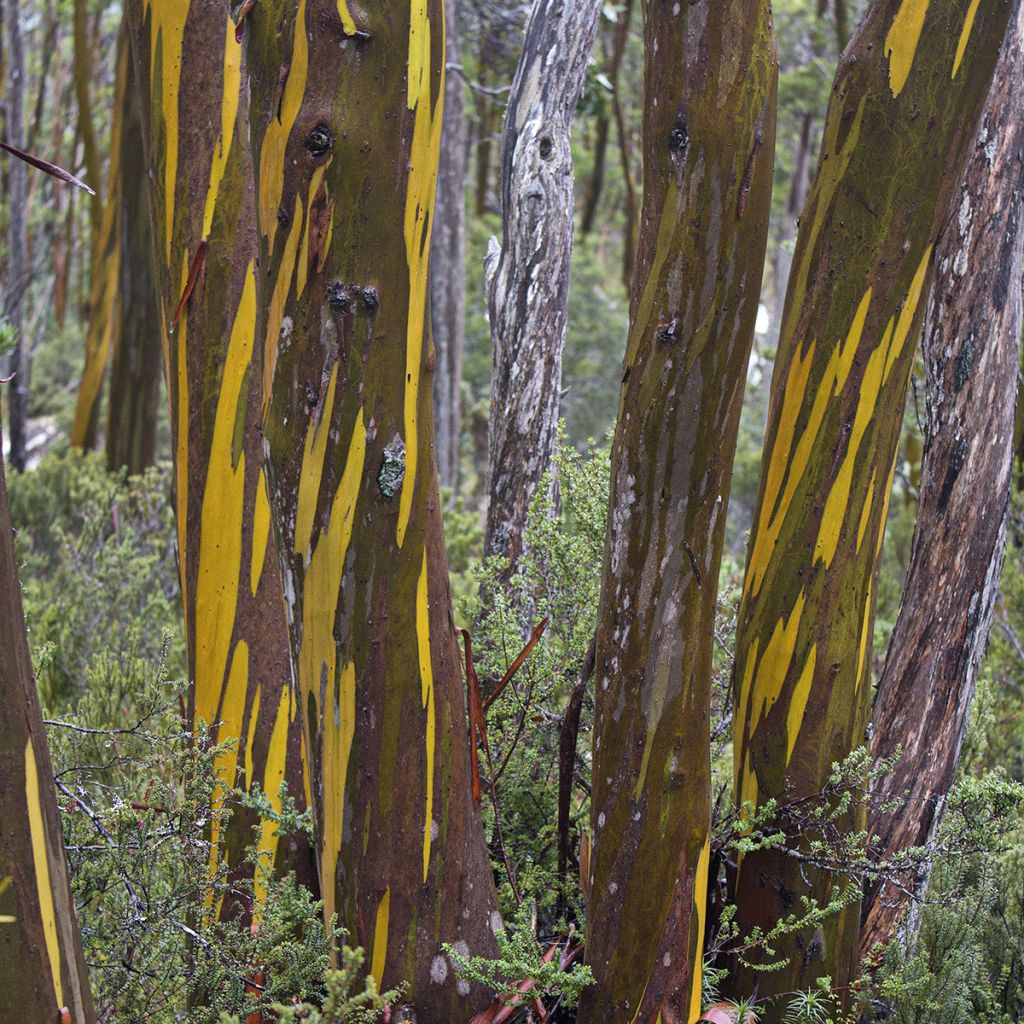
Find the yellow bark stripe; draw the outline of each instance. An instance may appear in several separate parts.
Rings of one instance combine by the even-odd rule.
[[[262,788],[275,812],[281,811],[280,789],[285,776],[289,717],[287,695],[282,691],[270,739],[262,783]],[[262,819],[258,848],[260,855],[259,863],[266,865],[266,872],[258,869],[254,877],[254,900],[253,919],[256,924],[260,922],[266,901],[268,879],[273,869],[279,843],[278,827],[272,820]]]
[[[404,234],[409,275],[409,301],[407,327],[404,414],[406,462],[400,497],[397,530],[397,545],[402,547],[410,517],[417,473],[418,449],[418,410],[421,366],[426,333],[425,319],[428,269],[433,207],[440,150],[444,80],[443,64],[436,105],[432,107],[430,102],[431,80],[430,69],[431,28],[426,0],[412,0],[409,42],[407,101],[408,108],[415,111],[409,166],[404,225]]]
[[[43,819],[38,772],[35,754],[30,735],[25,748],[25,787],[34,869],[40,914],[57,1007],[64,1006],[61,973],[61,955],[49,862],[49,853],[45,825]]]
[[[960,35],[950,78],[955,78],[963,59],[973,26],[980,0],[971,0]]]
[[[214,147],[203,221],[203,238],[209,238],[221,183],[226,168],[234,134],[241,88],[241,46],[236,40],[233,22],[225,10],[225,52],[224,56],[221,116],[221,130],[219,144]]]
[[[350,542],[366,453],[366,430],[361,409],[355,419],[341,480],[333,498],[326,530],[315,539],[303,583],[302,626],[298,664],[299,686],[304,713],[311,693],[318,706],[319,723],[309,722],[310,731],[320,726],[324,738],[322,776],[331,779],[335,794],[325,791],[324,828],[321,863],[325,920],[336,910],[333,880],[342,837],[345,780],[354,731],[355,705],[355,665],[347,663],[342,675],[340,701],[335,704],[334,691],[338,653],[334,638],[334,627],[348,547]]]
[[[190,5],[186,0],[148,0],[147,7],[151,14],[151,44],[150,55],[151,89],[154,96],[160,95],[163,120],[164,160],[164,223],[165,259],[170,265],[177,175],[179,124],[179,89],[180,85],[183,35]],[[156,56],[158,48],[161,56],[159,90],[156,79],[158,67]]]
[[[894,98],[901,92],[908,78],[921,34],[930,0],[903,0],[885,39],[884,52],[890,61],[889,73],[891,93]]]
[[[252,555],[250,575],[250,586],[252,594],[256,595],[266,558],[269,542],[271,521],[270,516],[270,507],[264,471],[260,469],[254,501],[252,538]]]
[[[187,355],[187,317],[182,317],[176,329],[177,339],[176,369],[178,401],[176,430],[176,450],[175,465],[176,487],[176,517],[181,594],[188,594],[187,562],[189,557],[186,540],[189,481],[188,413],[189,409]],[[185,286],[188,273],[188,254],[184,253],[179,281],[179,295]],[[165,315],[165,351],[170,366],[170,339]],[[188,601],[183,603],[186,636],[190,627],[188,619]]]
[[[796,683],[788,705],[787,714],[787,766],[792,758],[808,701],[816,665],[817,653],[817,645],[813,644],[800,675]]]
[[[382,977],[386,961],[390,900],[390,890],[388,886],[377,909],[375,923],[373,945],[373,956],[371,970],[371,974],[378,983],[378,987],[382,987]]]
[[[272,252],[277,228],[277,216],[283,194],[285,150],[300,109],[307,82],[309,49],[306,22],[306,0],[299,0],[295,21],[293,49],[281,100],[278,117],[272,117],[266,131],[261,149],[259,179],[259,214],[261,231],[267,238]]]
[[[426,796],[425,803],[423,849],[423,881],[427,880],[429,865],[433,816],[434,782],[434,767],[436,732],[434,708],[434,691],[431,656],[429,613],[428,566],[426,546],[424,547],[422,566],[417,589],[417,637],[421,686],[421,701],[426,714],[425,731],[426,760],[425,781]]]
[[[195,605],[196,613],[195,716],[211,724],[216,717],[233,635],[241,571],[242,533],[238,525],[244,521],[245,455],[241,453],[237,465],[232,465],[232,440],[252,356],[256,309],[255,282],[251,263],[245,281],[224,363],[202,503],[199,555]]]
[[[337,863],[343,840],[345,797],[345,786],[354,733],[356,673],[354,662],[348,662],[342,670],[336,699],[333,686],[328,686],[324,699],[327,707],[321,718],[322,755],[323,777],[332,781],[323,787],[322,804],[322,831],[323,853],[321,862],[322,886],[325,898],[325,908],[329,907],[332,915],[335,908],[335,883]]]
[[[708,889],[708,884],[710,853],[710,838],[708,836],[702,849],[694,878],[693,898],[694,910],[697,922],[697,936],[693,952],[694,960],[690,983],[690,1001],[688,1017],[688,1024],[695,1024],[699,1019],[701,1013],[703,961],[703,947],[706,925],[706,900]]]

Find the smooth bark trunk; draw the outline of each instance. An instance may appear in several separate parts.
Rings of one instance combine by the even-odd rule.
[[[489,996],[457,978],[441,947],[447,941],[475,955],[495,953],[496,900],[480,819],[471,796],[469,749],[459,662],[453,629],[433,444],[431,394],[434,360],[427,316],[429,254],[441,135],[445,47],[440,2],[349,7],[334,0],[266,0],[253,7],[244,23],[251,90],[259,245],[258,336],[264,348],[262,399],[274,524],[285,574],[293,664],[306,730],[325,914],[337,913],[351,944],[365,948],[368,968],[383,987],[408,981],[419,1024],[461,1022]]]
[[[872,720],[872,755],[879,760],[901,755],[893,771],[880,780],[880,801],[896,801],[897,809],[871,808],[869,826],[880,857],[888,859],[934,840],[956,772],[979,666],[987,643],[1002,562],[1012,470],[1014,418],[1022,325],[1022,199],[1024,195],[1024,108],[1019,87],[1024,78],[1024,9],[1020,5],[1007,37],[975,144],[936,248],[936,275],[926,310],[922,345],[925,370],[924,444],[914,540],[900,610],[879,684]],[[927,865],[897,874],[897,885],[873,885],[866,895],[860,948],[865,955],[876,943],[894,938],[907,911],[906,939],[912,939],[915,914],[906,889],[921,896],[927,883]]]
[[[148,187],[145,180],[145,163],[138,90],[133,64],[129,54],[127,87],[123,94],[118,212],[119,250],[118,295],[118,330],[111,365],[106,436],[106,462],[111,472],[122,467],[135,475],[155,463],[156,435],[162,368],[161,328],[157,295],[158,287],[154,271],[154,249]]]
[[[2,460],[0,460],[0,986],[4,1020],[23,1022],[61,1022],[91,1024],[95,1019],[71,890],[46,735],[27,642]]]
[[[739,615],[734,680],[734,761],[736,803],[776,800],[786,844],[741,858],[734,897],[742,937],[757,925],[766,932],[802,907],[803,896],[822,906],[840,894],[847,879],[803,857],[814,835],[800,802],[818,800],[834,766],[865,740],[871,690],[870,660],[876,577],[907,388],[933,265],[933,248],[975,133],[1007,24],[1009,5],[1005,0],[880,0],[870,8],[840,62],[826,119],[818,173],[800,224],[773,379],[762,476]],[[857,966],[860,905],[855,899],[840,911],[781,936],[770,959],[788,961],[781,971],[735,970],[727,983],[732,992],[769,998],[763,1021],[774,1024],[786,1011],[781,995],[809,988],[825,974],[847,1002]],[[863,805],[856,801],[833,824],[842,831],[864,828]]]
[[[283,780],[301,808],[309,797],[302,756],[301,717],[291,682],[286,612],[266,488],[260,418],[262,364],[256,338],[255,216],[241,47],[225,6],[213,0],[129,0],[127,10],[140,95],[153,223],[163,349],[174,451],[178,550],[191,678],[189,712],[194,728],[206,723],[196,742],[235,740],[215,765],[225,787],[261,788],[277,809]],[[257,918],[266,888],[264,875],[243,864],[245,851],[259,825],[258,845],[267,868],[296,870],[299,879],[315,887],[308,843],[296,835],[281,843],[274,823],[259,820],[253,811],[236,808],[225,834],[215,819],[210,839],[224,843],[224,858],[234,877],[244,872],[254,878]],[[235,907],[207,908],[229,914]]]
[[[586,955],[597,982],[582,994],[580,1024],[693,1022],[701,1012],[701,980],[709,865],[711,816],[709,727],[714,623],[732,465],[767,242],[774,149],[777,66],[769,0],[700,0],[675,7],[649,0],[644,9],[645,56],[643,229],[631,302],[631,323],[612,458],[611,499],[597,642],[592,811],[592,848]]]

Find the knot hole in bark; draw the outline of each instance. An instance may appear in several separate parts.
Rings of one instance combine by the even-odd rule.
[[[547,160],[551,159],[553,154],[553,143],[551,137],[545,136],[539,140],[539,153],[542,159]]]
[[[315,161],[323,161],[333,149],[334,139],[330,130],[326,125],[320,124],[312,129],[305,142],[305,147]]]

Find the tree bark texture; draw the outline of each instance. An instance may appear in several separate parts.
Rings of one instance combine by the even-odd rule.
[[[122,137],[126,109],[131,101],[128,93],[131,59],[127,28],[119,34],[113,113],[111,126],[107,184],[99,225],[91,234],[91,258],[90,293],[83,374],[79,387],[70,438],[70,446],[87,450],[95,448],[98,439],[102,386],[111,351],[120,330],[121,297],[119,292],[122,257],[122,180],[121,164],[124,148]],[[144,190],[144,181],[141,177],[132,182],[133,189]]]
[[[301,807],[308,798],[302,755],[301,715],[291,683],[287,620],[265,479],[260,421],[262,366],[256,339],[255,212],[240,45],[224,4],[216,0],[129,0],[128,9],[146,142],[165,365],[175,459],[178,548],[191,676],[189,709],[193,725],[206,724],[210,740],[237,742],[218,759],[217,770],[225,786],[260,787],[278,808],[282,780]],[[294,868],[302,881],[313,882],[308,845],[296,837],[281,845],[272,822],[262,822],[258,848],[277,870]],[[258,822],[255,812],[236,809],[225,836],[214,821],[212,840],[224,840],[228,867],[237,874]],[[256,915],[265,892],[265,877],[255,872]]]
[[[140,473],[155,462],[158,408],[162,367],[161,327],[154,267],[155,254],[148,188],[145,184],[146,173],[138,90],[126,36],[123,47],[128,78],[127,87],[116,94],[124,106],[121,116],[117,217],[118,244],[117,329],[110,374],[106,439],[107,469],[125,468],[131,473]]]
[[[488,503],[484,542],[485,555],[507,557],[511,571],[522,554],[527,513],[550,459],[557,430],[567,312],[574,211],[570,128],[583,85],[601,8],[599,0],[534,0],[505,116],[502,144],[501,185],[503,232],[501,247],[493,239],[485,261],[492,344]]]
[[[465,185],[468,155],[464,87],[461,74],[446,74],[441,152],[430,266],[430,301],[432,329],[437,361],[433,384],[435,423],[435,442],[440,484],[458,490],[460,464],[462,364],[465,328]],[[451,0],[445,5],[446,31],[446,65],[460,68],[462,64],[458,0]]]
[[[597,644],[592,813],[592,849],[586,956],[598,982],[584,992],[578,1020],[592,1024],[613,1021],[688,1024],[700,1015],[702,955],[709,866],[711,816],[709,719],[713,631],[732,464],[766,249],[773,167],[777,68],[769,0],[704,0],[672,6],[651,0],[645,4],[644,193],[641,240],[631,303],[631,323],[612,459],[611,501]]]
[[[978,135],[936,249],[936,273],[925,314],[923,353],[926,376],[924,442],[915,534],[905,587],[872,715],[872,755],[883,760],[901,753],[894,770],[881,780],[883,799],[901,804],[896,811],[876,809],[868,822],[881,857],[889,858],[934,839],[956,771],[979,666],[988,638],[1003,556],[1013,454],[1014,413],[1022,327],[1022,200],[1024,196],[1024,110],[1019,89],[1024,76],[1024,10],[1019,3],[995,75]],[[865,897],[861,952],[894,936],[909,903],[898,887],[874,887]],[[924,890],[927,872],[898,879],[906,888]]]
[[[905,398],[933,262],[933,247],[972,142],[1007,24],[1007,0],[882,0],[872,6],[840,61],[827,114],[817,175],[801,220],[773,378],[762,476],[739,615],[734,681],[735,800],[760,805],[771,797],[780,801],[780,820],[804,798],[817,799],[833,768],[865,739],[871,690],[870,651],[877,571]],[[745,935],[755,924],[768,931],[788,914],[801,912],[801,895],[821,904],[838,895],[843,878],[799,858],[808,841],[804,825],[791,822],[784,847],[749,854],[739,863],[736,885],[737,922]],[[772,973],[737,970],[728,982],[735,992],[751,993],[756,978],[762,998],[808,988],[824,974],[845,994],[857,970],[859,905],[849,903],[842,912],[781,938],[775,949],[789,965]],[[780,1020],[785,1008],[778,999],[765,1010],[768,1024]],[[850,811],[840,826],[862,828],[863,811]]]
[[[27,255],[25,211],[27,188],[27,166],[22,160],[10,159],[8,170],[9,191],[8,200],[8,249],[6,318],[14,336],[14,345],[9,357],[9,438],[10,464],[19,472],[26,468],[26,448],[28,385],[28,364],[24,335],[24,295],[29,283],[29,269]],[[25,60],[19,0],[7,0],[4,12],[6,34],[7,140],[13,147],[22,148],[24,144],[24,94]]]
[[[65,1009],[72,1024],[92,1024],[94,1014],[73,900],[68,880],[66,858],[45,731],[28,648],[3,468],[0,460],[0,726],[0,981],[4,1020],[58,1024]]]
[[[325,915],[336,913],[382,986],[408,981],[420,1024],[463,1021],[489,997],[456,977],[440,946],[447,941],[474,954],[493,954],[499,915],[479,816],[472,800],[464,700],[452,619],[433,444],[431,392],[435,358],[427,320],[428,268],[442,122],[445,40],[440,2],[349,7],[334,0],[267,0],[254,6],[245,21],[259,217],[259,336],[265,349],[263,384],[264,422],[275,526],[285,573],[294,669],[305,718]]]

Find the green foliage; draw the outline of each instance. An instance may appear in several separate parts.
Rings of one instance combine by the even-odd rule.
[[[55,705],[101,688],[116,691],[109,697],[115,707],[121,682],[144,672],[144,662],[165,661],[169,675],[185,675],[185,658],[181,640],[180,605],[168,468],[154,469],[139,477],[107,473],[99,455],[75,453],[47,456],[32,473],[9,476],[10,505],[22,578],[25,613],[33,649],[37,679],[44,704]]]
[[[468,981],[478,983],[499,993],[508,1006],[522,1006],[538,996],[557,996],[563,1005],[570,1007],[577,1005],[582,989],[593,982],[592,972],[586,965],[565,963],[565,951],[554,943],[544,952],[535,937],[534,911],[524,901],[510,926],[497,932],[499,951],[497,958],[466,957],[451,945],[445,944],[444,949],[461,977]],[[517,986],[528,979],[535,983],[525,992]]]
[[[295,999],[288,1003],[274,1003],[270,1006],[280,1024],[373,1024],[382,1019],[385,1007],[390,1006],[401,998],[402,990],[396,989],[380,993],[373,975],[364,974],[365,955],[361,948],[353,949],[343,945],[339,957],[341,965],[339,969],[328,969],[323,976],[323,997],[315,1003]],[[221,1014],[221,1024],[238,1024],[238,1017]]]
[[[506,586],[499,583],[503,560],[491,559],[475,572],[476,589],[461,603],[461,621],[478,622],[473,636],[477,668],[485,691],[489,691],[508,669],[536,623],[547,617],[548,627],[514,678],[488,711],[488,729],[494,770],[486,769],[486,782],[494,787],[484,813],[500,881],[499,893],[505,913],[514,913],[528,889],[542,894],[539,911],[550,926],[558,899],[580,904],[576,871],[566,881],[555,878],[560,731],[562,715],[577,682],[596,627],[607,506],[608,448],[593,445],[585,456],[568,447],[562,439],[558,445],[551,470],[542,481],[528,518],[525,551],[515,576]],[[571,813],[574,851],[589,819],[589,724],[581,730],[575,762]],[[592,721],[590,696],[585,697],[582,721]]]

